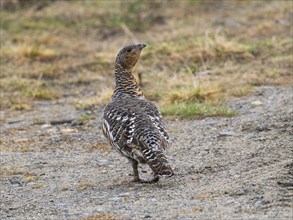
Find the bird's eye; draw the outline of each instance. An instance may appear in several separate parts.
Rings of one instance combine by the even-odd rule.
[[[132,50],[133,49],[129,48],[128,47],[127,52],[131,52]]]

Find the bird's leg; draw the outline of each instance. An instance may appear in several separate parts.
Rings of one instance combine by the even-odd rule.
[[[159,178],[159,176],[155,175],[153,179],[149,180],[142,179],[139,177],[138,168],[138,162],[136,160],[132,159],[129,158],[129,159],[131,163],[133,168],[134,178],[132,181],[132,182],[145,183],[153,183],[158,182]]]
[[[132,165],[134,176],[133,182],[140,182],[140,179],[138,171],[138,163],[137,161],[133,159],[129,159]]]
[[[155,183],[159,181],[159,176],[155,175],[153,179],[148,180],[140,179],[140,183]]]

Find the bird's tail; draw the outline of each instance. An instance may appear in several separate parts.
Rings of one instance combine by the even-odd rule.
[[[146,159],[147,163],[151,168],[155,174],[155,175],[164,176],[170,176],[174,175],[174,173],[166,157],[161,150],[153,151],[154,150],[147,148],[149,149],[145,149],[142,151],[143,155]]]

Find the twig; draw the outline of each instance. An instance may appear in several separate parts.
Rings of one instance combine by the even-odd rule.
[[[44,121],[37,121],[32,124],[37,125],[48,124],[55,125],[64,124],[68,123],[72,123],[72,121],[76,120],[74,119],[62,119],[60,120]]]

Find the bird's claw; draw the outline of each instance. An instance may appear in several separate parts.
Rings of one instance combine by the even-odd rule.
[[[153,179],[149,180],[142,179],[138,177],[133,179],[132,182],[139,183],[149,183],[149,184],[158,182],[159,180],[159,176],[155,176]]]

